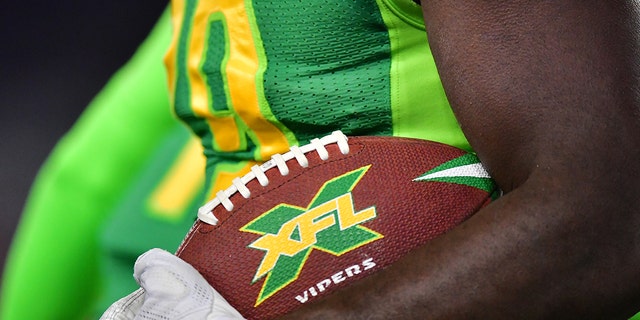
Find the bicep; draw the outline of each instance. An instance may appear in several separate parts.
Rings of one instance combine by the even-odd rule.
[[[639,127],[637,119],[637,72],[634,68],[637,64],[636,11],[620,6],[620,2],[584,1],[512,1],[507,3],[498,1],[457,1],[445,5],[429,2],[423,6],[430,40],[447,95],[464,130],[473,146],[503,188],[508,190],[523,183],[535,169],[544,166],[557,170],[566,170],[570,159],[587,157],[596,166],[606,165],[610,159],[599,160],[592,157],[614,141],[627,144],[618,146],[619,151],[639,145],[635,133]]]

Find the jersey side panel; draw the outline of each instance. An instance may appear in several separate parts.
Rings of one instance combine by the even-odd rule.
[[[418,138],[440,142],[468,150],[470,147],[455,118],[445,95],[427,39],[421,8],[410,0],[377,0],[385,22],[388,27],[391,44],[392,59],[391,76],[391,95],[394,129],[394,135],[399,136]]]

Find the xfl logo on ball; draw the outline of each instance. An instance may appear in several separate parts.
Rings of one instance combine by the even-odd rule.
[[[276,293],[297,279],[310,253],[315,249],[339,256],[383,237],[384,235],[359,225],[376,217],[375,206],[356,212],[354,206],[351,192],[370,167],[366,166],[344,174],[326,182],[319,190],[306,208],[288,204],[280,204],[263,214],[240,229],[241,231],[254,233],[262,236],[247,247],[264,251],[264,256],[253,279],[253,284],[266,276],[264,283],[256,302],[257,306]]]

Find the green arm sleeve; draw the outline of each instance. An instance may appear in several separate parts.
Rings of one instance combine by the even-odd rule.
[[[25,319],[81,319],[90,311],[99,291],[97,233],[107,214],[118,200],[141,166],[145,158],[153,149],[163,134],[180,125],[171,114],[162,58],[169,44],[171,33],[169,16],[167,10],[147,39],[128,63],[117,72],[76,123],[54,149],[39,173],[33,186],[11,248],[5,268],[0,306],[0,319],[8,320]]]

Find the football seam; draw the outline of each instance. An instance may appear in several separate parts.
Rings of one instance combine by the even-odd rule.
[[[301,167],[308,167],[308,160],[305,155],[315,151],[324,162],[330,158],[326,148],[328,145],[337,144],[342,154],[349,154],[349,148],[348,137],[340,131],[335,131],[328,135],[321,138],[312,139],[309,144],[301,146],[292,146],[289,151],[283,154],[274,154],[271,159],[260,165],[254,165],[251,169],[251,171],[240,178],[235,178],[230,186],[223,190],[217,192],[215,197],[198,209],[198,219],[203,222],[210,225],[217,225],[219,221],[217,217],[213,214],[213,210],[219,205],[223,205],[227,211],[231,212],[234,206],[230,199],[234,194],[239,193],[245,198],[249,199],[251,191],[245,186],[251,181],[256,180],[265,188],[269,183],[265,173],[273,169],[277,168],[282,176],[288,176],[289,170],[287,163],[292,160],[296,160]]]
[[[287,179],[274,186],[267,193],[262,193],[255,197],[251,198],[255,200],[268,196],[268,194],[277,190],[300,176],[318,168],[319,167],[327,163],[337,163],[342,161],[346,161],[355,156],[363,152],[366,147],[364,144],[357,142],[353,143],[350,143],[350,146],[356,146],[360,147],[356,152],[351,152],[343,157],[339,158],[328,159],[313,165],[309,167],[306,167],[298,173],[291,175],[287,175]],[[216,225],[217,227],[221,226],[228,220],[229,220],[240,212],[241,212],[244,207],[250,204],[250,202],[245,202],[245,203],[233,209],[231,213],[223,220],[218,222]],[[206,232],[199,230],[197,230],[201,233],[207,233],[212,231],[213,229]]]

